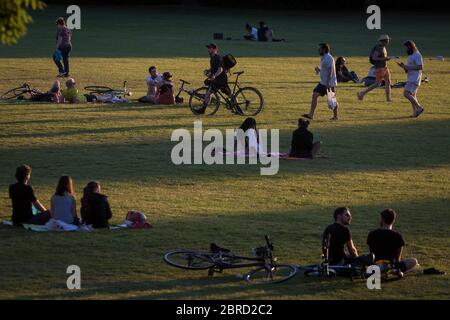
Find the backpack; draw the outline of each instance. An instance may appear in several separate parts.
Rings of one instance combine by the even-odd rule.
[[[373,65],[375,65],[375,62],[372,57],[376,50],[377,50],[377,46],[376,46],[371,50],[369,58],[369,62]]]
[[[224,67],[227,71],[233,68],[237,63],[237,62],[233,55],[229,54],[228,54],[224,56],[222,62],[223,60],[223,65]]]

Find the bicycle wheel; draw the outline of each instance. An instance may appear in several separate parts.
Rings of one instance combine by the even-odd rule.
[[[303,274],[307,277],[318,276],[325,276],[325,274],[324,272],[319,265],[306,269]],[[333,277],[337,275],[337,272],[333,269],[329,269],[329,272],[328,277]]]
[[[27,92],[26,88],[22,87],[18,87],[10,90],[6,92],[1,96],[1,100],[10,100],[16,98],[20,97],[18,96],[22,96]]]
[[[236,110],[241,113],[245,116],[254,116],[258,114],[263,110],[264,104],[264,100],[262,95],[256,88],[250,87],[245,87],[238,90],[234,96],[234,102]]]
[[[212,268],[214,264],[209,254],[192,251],[174,251],[166,253],[164,257],[164,261],[170,265],[178,268],[192,270],[204,270]]]
[[[220,106],[220,99],[217,93],[211,92],[210,95],[210,102],[205,108],[205,98],[207,94],[209,89],[207,87],[203,87],[196,90],[190,95],[189,102],[189,106],[193,114],[198,116],[201,115],[214,115],[218,110]]]
[[[100,94],[105,93],[109,93],[116,90],[113,89],[109,87],[105,86],[88,86],[84,88],[86,90],[93,93],[98,93]]]
[[[295,266],[289,265],[277,265],[273,266],[271,270],[265,267],[261,267],[251,271],[245,276],[245,280],[250,283],[256,284],[280,283],[288,280],[292,278],[297,274],[298,270]]]

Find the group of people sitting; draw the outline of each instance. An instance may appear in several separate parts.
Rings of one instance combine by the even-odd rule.
[[[352,220],[352,215],[348,207],[340,207],[335,210],[334,215],[334,223],[327,226],[323,234],[322,246],[323,248],[323,254],[327,257],[329,265],[334,266],[350,264],[359,261],[364,262],[371,265],[380,261],[387,261],[393,264],[398,268],[397,272],[402,273],[408,272],[418,265],[417,258],[410,258],[402,259],[402,252],[405,245],[405,241],[402,235],[393,229],[394,224],[397,218],[397,214],[395,210],[391,209],[386,209],[380,213],[380,221],[379,228],[374,230],[369,233],[366,241],[370,252],[369,256],[360,256],[352,238],[349,226]]]
[[[29,183],[32,171],[31,167],[27,165],[21,165],[16,170],[15,175],[17,182],[9,186],[9,196],[12,202],[12,221],[14,225],[30,224],[39,225],[44,225],[51,219],[58,220],[68,224],[79,225],[83,224],[88,225],[95,229],[100,228],[109,228],[109,221],[112,217],[112,213],[110,207],[107,196],[101,193],[101,187],[99,182],[95,181],[90,182],[85,186],[81,200],[80,219],[77,213],[77,207],[73,185],[73,179],[69,176],[62,176],[60,177],[54,194],[51,199],[51,203],[49,211],[35,196],[34,190]]]
[[[245,40],[254,41],[267,42],[271,41],[274,42],[278,42],[285,41],[285,39],[278,39],[274,37],[274,33],[273,29],[268,26],[264,21],[260,21],[259,23],[259,27],[251,26],[250,24],[246,23],[245,28],[247,32],[247,34],[243,36]]]
[[[154,65],[149,68],[149,76],[145,79],[147,86],[147,94],[137,100],[142,103],[147,103],[163,105],[171,105],[175,104],[175,101],[173,89],[172,74],[169,72],[164,72],[162,75],[158,73],[157,69]]]

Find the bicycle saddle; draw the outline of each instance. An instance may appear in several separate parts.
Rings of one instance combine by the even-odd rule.
[[[240,72],[235,72],[232,74],[237,75],[241,75],[245,72],[243,71],[238,71]]]
[[[188,82],[182,79],[179,80],[179,81],[186,84],[190,85],[191,83]]]
[[[228,249],[222,248],[215,244],[216,243],[212,243],[211,242],[210,247],[211,252],[216,253],[221,253],[219,252],[226,253],[232,252]]]

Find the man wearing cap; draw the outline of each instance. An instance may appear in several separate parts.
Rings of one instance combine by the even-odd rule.
[[[387,66],[387,62],[392,58],[388,55],[386,47],[389,45],[391,38],[387,35],[382,35],[379,39],[379,43],[372,49],[370,57],[370,61],[375,67],[376,76],[376,80],[374,84],[369,87],[364,91],[358,93],[357,95],[359,100],[363,100],[365,95],[374,89],[379,87],[384,79],[385,83],[386,97],[388,102],[392,102],[391,93],[391,85],[390,72]]]
[[[212,43],[206,46],[208,50],[210,57],[210,69],[205,70],[205,75],[209,78],[205,81],[205,85],[211,86],[214,91],[220,90],[224,93],[231,98],[231,90],[228,85],[228,78],[223,63],[222,57],[218,53],[218,46]],[[205,95],[205,101],[202,110],[198,110],[198,113],[203,113],[206,109],[210,102],[210,94]]]
[[[404,90],[404,97],[408,99],[411,103],[413,110],[412,117],[418,117],[423,113],[424,109],[419,103],[417,99],[417,92],[419,87],[421,83],[423,66],[423,58],[417,47],[413,40],[409,40],[404,43],[408,56],[407,64],[402,63],[398,63],[400,67],[404,69],[407,74],[407,81]]]

